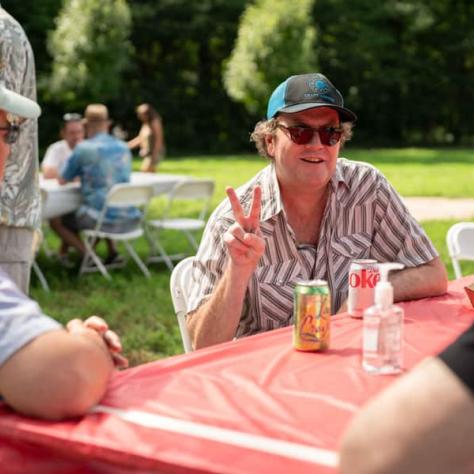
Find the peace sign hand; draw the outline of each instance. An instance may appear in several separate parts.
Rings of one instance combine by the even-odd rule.
[[[226,188],[226,192],[229,198],[236,222],[230,227],[224,235],[224,240],[227,246],[232,260],[234,264],[240,267],[246,267],[253,272],[265,249],[265,243],[260,228],[261,192],[261,188],[257,185],[253,190],[253,196],[249,214],[245,215],[244,211],[235,191],[232,187]]]

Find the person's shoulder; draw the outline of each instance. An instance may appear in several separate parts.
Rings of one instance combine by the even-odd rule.
[[[66,141],[64,140],[60,140],[50,144],[47,149],[47,152],[52,151],[50,152],[55,152],[60,151],[68,146]]]
[[[338,158],[337,167],[337,171],[339,174],[349,187],[360,185],[362,183],[371,183],[375,184],[381,181],[386,181],[386,179],[380,170],[370,163],[346,159],[347,158]]]
[[[96,136],[97,141],[101,141],[102,142],[107,143],[108,146],[128,150],[128,146],[126,142],[115,136],[109,133],[104,133]]]
[[[91,138],[85,139],[78,143],[75,147],[73,151],[72,156],[77,157],[88,155],[91,153],[96,153],[97,150],[99,145],[96,141],[94,136],[94,138]]]
[[[10,14],[4,9],[0,6],[0,27],[2,35],[2,41],[1,43],[14,40],[23,40],[27,37],[22,27],[18,21]]]

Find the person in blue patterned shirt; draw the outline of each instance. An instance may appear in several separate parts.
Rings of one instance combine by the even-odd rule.
[[[81,181],[81,190],[82,200],[80,208],[74,213],[62,217],[62,225],[57,230],[62,239],[75,248],[82,254],[86,251],[79,234],[80,230],[95,228],[109,190],[116,184],[129,182],[131,173],[131,155],[126,143],[114,137],[108,133],[110,125],[107,107],[102,104],[89,104],[85,111],[84,118],[88,138],[77,145],[66,165],[59,180],[63,184],[79,177]],[[119,208],[109,207],[106,212],[102,227],[105,232],[124,232],[134,228],[138,225],[140,218],[140,211],[136,208],[131,206],[126,208]],[[111,263],[115,261],[118,254],[112,241],[107,241],[109,254],[105,263]]]

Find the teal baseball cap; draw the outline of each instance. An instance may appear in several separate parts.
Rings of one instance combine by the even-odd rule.
[[[350,110],[344,107],[344,103],[343,96],[323,74],[317,73],[312,73],[308,74],[296,75],[290,77],[280,84],[273,92],[268,103],[267,114],[267,119],[271,119],[281,112],[290,113],[294,113],[314,108],[327,107],[334,109],[338,112],[341,122],[353,122],[357,120],[356,114]]]

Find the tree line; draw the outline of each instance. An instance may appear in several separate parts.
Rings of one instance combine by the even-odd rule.
[[[380,3],[369,0],[254,0],[40,0],[3,0],[2,4],[23,26],[35,51],[39,99],[44,111],[40,124],[40,143],[42,148],[55,139],[63,111],[81,111],[88,102],[103,102],[108,105],[115,121],[133,135],[138,127],[134,109],[141,102],[151,102],[163,117],[168,153],[234,152],[251,150],[249,135],[256,121],[264,117],[266,101],[273,88],[291,74],[319,71],[328,76],[344,95],[346,104],[359,115],[353,142],[362,146],[474,145],[474,119],[470,109],[474,101],[474,3],[467,0],[386,0]]]

